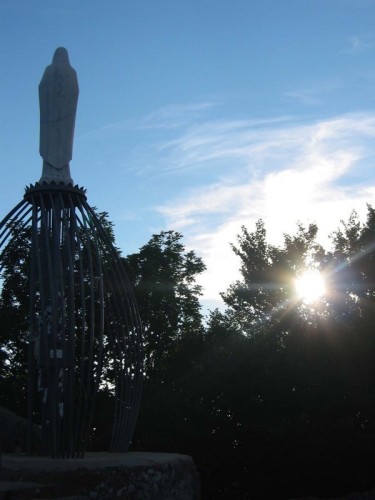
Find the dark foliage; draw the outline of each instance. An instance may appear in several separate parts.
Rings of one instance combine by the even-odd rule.
[[[200,310],[199,296],[201,295],[201,288],[196,282],[196,276],[206,269],[201,259],[197,257],[193,251],[186,252],[181,240],[183,235],[174,231],[166,231],[152,237],[148,243],[142,247],[138,253],[128,256],[125,260],[126,269],[133,286],[143,325],[144,332],[146,359],[146,370],[148,374],[161,370],[165,360],[172,355],[176,341],[184,337],[200,332],[202,328],[202,316]]]
[[[317,227],[300,225],[295,236],[286,235],[282,248],[268,245],[264,226],[260,220],[252,234],[244,227],[234,250],[241,260],[242,279],[231,286],[223,296],[228,309],[223,313],[212,311],[204,334],[177,339],[172,354],[157,377],[163,382],[156,385],[156,377],[148,381],[135,446],[145,449],[156,449],[192,454],[200,469],[206,499],[287,498],[302,496],[334,496],[373,487],[372,450],[375,444],[375,399],[371,391],[375,373],[374,299],[375,283],[374,269],[375,215],[373,209],[369,207],[367,224],[361,225],[354,214],[333,237],[333,252],[327,252],[316,243]],[[316,302],[307,305],[294,294],[294,280],[307,266],[317,268],[326,276],[328,294]]]
[[[241,278],[222,294],[227,310],[211,312],[205,326],[202,322],[196,279],[204,269],[202,261],[192,252],[187,252],[181,242],[181,234],[170,231],[156,235],[137,253],[126,258],[125,263],[137,297],[146,335],[147,370],[140,416],[132,449],[186,453],[192,455],[200,470],[205,499],[239,499],[289,498],[307,496],[332,497],[373,487],[372,455],[375,444],[375,399],[372,388],[375,377],[375,211],[369,206],[366,224],[361,224],[355,214],[332,235],[333,250],[328,252],[316,243],[318,227],[298,225],[295,236],[285,235],[284,244],[278,247],[268,244],[265,226],[260,220],[252,233],[244,227],[233,250],[241,261]],[[295,295],[294,281],[306,267],[319,268],[327,283],[327,294],[313,303],[306,303]],[[112,397],[108,388],[99,395],[98,446],[106,431],[106,413]],[[8,302],[16,314],[24,302],[21,296],[13,302],[6,299],[10,285],[4,281],[0,314],[6,314]],[[10,353],[3,350],[2,367]],[[22,279],[13,289],[22,290]],[[4,333],[0,344],[4,348]]]
[[[0,395],[0,405],[6,406],[10,409],[17,412],[23,416],[26,414],[26,403],[27,347],[29,304],[29,247],[30,236],[27,230],[17,226],[14,229],[14,239],[0,255],[0,278],[2,282],[2,287],[0,297],[0,382],[1,386]]]

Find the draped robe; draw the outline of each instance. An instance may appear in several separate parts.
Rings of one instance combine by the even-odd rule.
[[[40,122],[40,154],[44,161],[43,168],[42,180],[50,181],[55,178],[67,183],[71,182],[69,166],[72,156],[74,129],[79,90],[76,72],[70,64],[67,51],[63,48],[58,48],[55,53],[51,65],[47,66],[39,86]]]

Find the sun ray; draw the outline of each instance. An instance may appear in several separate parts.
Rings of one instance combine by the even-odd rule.
[[[323,276],[318,270],[314,269],[309,269],[302,273],[295,281],[295,288],[297,297],[305,303],[310,304],[317,301],[321,297],[325,294],[326,290],[325,281]]]

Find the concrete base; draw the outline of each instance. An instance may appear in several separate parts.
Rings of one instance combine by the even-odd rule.
[[[192,458],[186,455],[163,453],[132,452],[126,453],[87,453],[83,459],[53,459],[46,457],[38,457],[16,454],[3,454],[0,485],[0,493],[7,491],[7,499],[21,500],[41,498],[46,499],[65,499],[78,500],[90,499],[179,500],[199,500],[200,496],[199,478]]]

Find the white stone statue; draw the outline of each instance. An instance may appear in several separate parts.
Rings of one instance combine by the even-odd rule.
[[[51,66],[47,66],[39,86],[40,122],[40,154],[43,159],[43,170],[40,182],[62,182],[66,184],[74,184],[71,177],[69,163],[72,158],[72,152],[75,120],[79,90],[76,71],[70,65],[68,53],[65,48],[60,47],[55,52]]]

